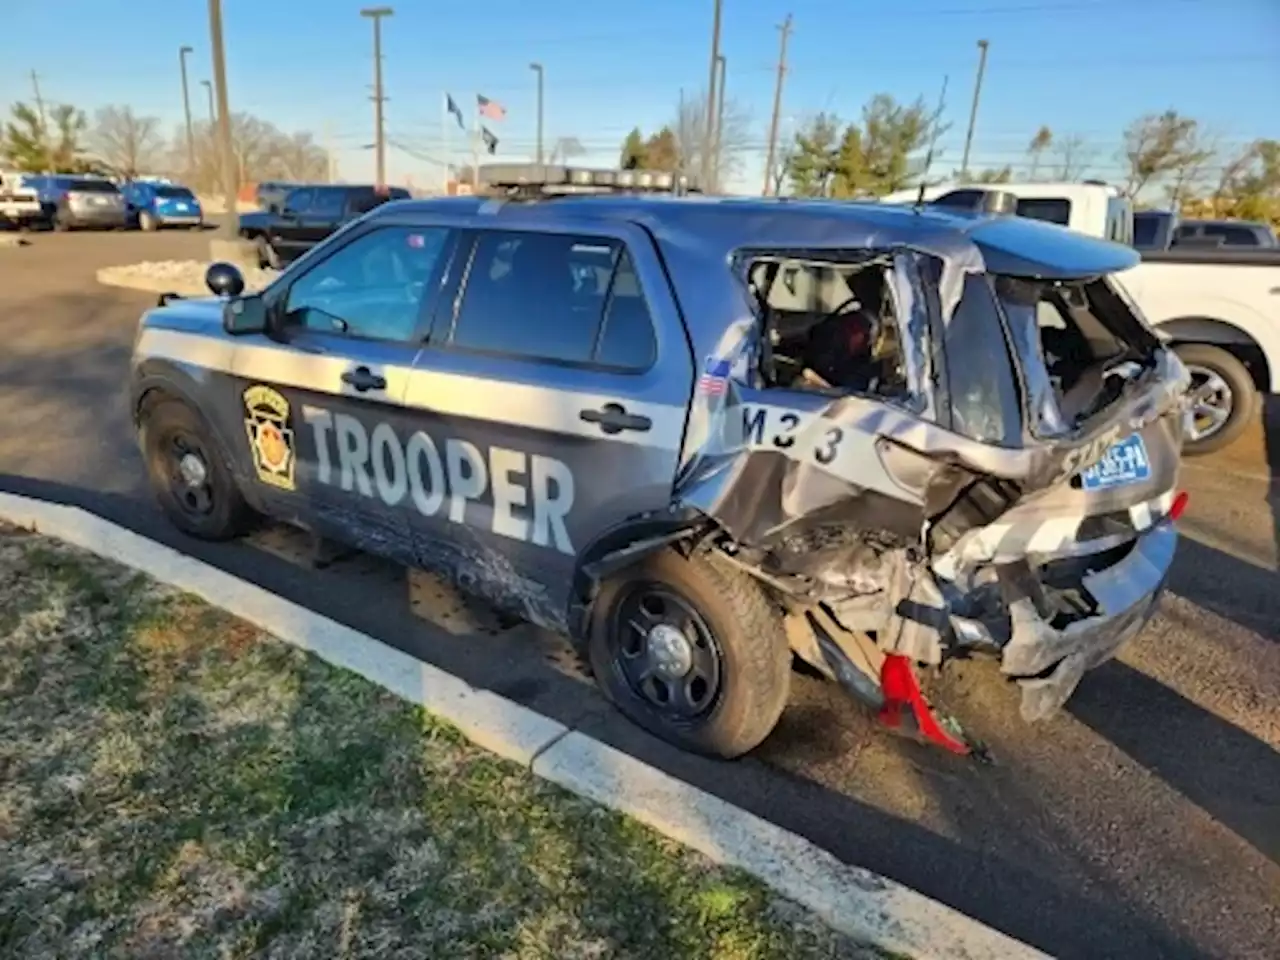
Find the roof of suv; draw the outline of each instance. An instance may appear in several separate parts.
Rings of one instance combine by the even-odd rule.
[[[1121,271],[1137,264],[1141,257],[1129,247],[1022,217],[977,215],[936,209],[818,199],[642,196],[631,194],[580,195],[529,202],[506,202],[498,198],[462,197],[403,201],[377,210],[372,217],[455,216],[492,215],[513,229],[524,223],[533,228],[566,218],[613,220],[640,224],[661,242],[677,249],[702,248],[719,259],[750,248],[908,248],[972,263],[975,252],[990,273],[1068,280]]]

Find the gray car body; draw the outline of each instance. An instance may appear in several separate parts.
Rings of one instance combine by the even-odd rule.
[[[262,294],[269,304],[337,248],[382,226],[449,227],[456,241],[412,343],[373,342],[303,331],[285,338],[227,333],[221,300],[179,300],[144,314],[135,346],[131,390],[138,419],[157,396],[181,397],[204,417],[247,500],[260,511],[407,563],[448,573],[463,587],[545,626],[576,633],[596,579],[646,551],[690,535],[714,539],[721,555],[769,581],[785,604],[826,603],[850,629],[874,631],[882,649],[932,663],[967,645],[1001,650],[1004,669],[1023,683],[1023,716],[1047,717],[1069,696],[1084,669],[1104,660],[1145,622],[1167,572],[1176,536],[1169,519],[1180,446],[1184,371],[1163,347],[1134,389],[1081,429],[999,446],[953,430],[940,346],[969,274],[993,273],[1059,279],[1105,276],[1138,262],[1132,250],[1038,223],[838,203],[593,197],[525,204],[475,198],[397,202],[378,209],[309,251]],[[467,352],[448,343],[473,230],[566,233],[621,241],[631,256],[655,328],[656,362],[645,371],[618,372]],[[894,257],[894,295],[902,321],[911,396],[899,402],[764,388],[754,369],[760,325],[737,265],[744,251],[843,251],[880,250]],[[1015,577],[999,575],[1005,631],[966,606],[992,572],[1100,553],[1125,547],[1123,559],[1080,575],[1096,602],[1090,615],[1064,628],[1053,628]],[[827,570],[775,577],[765,572],[768,556],[792,535],[818,523],[875,534],[878,554],[859,596],[824,586]],[[287,398],[296,472],[292,491],[259,481],[247,439],[245,390],[266,384]],[[1085,492],[1071,480],[1132,431],[1142,434],[1152,463],[1148,479],[1123,489]],[[949,522],[946,542],[930,541],[930,528],[962,512],[966,497],[1012,486],[1017,492],[976,521]],[[647,431],[607,434],[582,416],[611,402],[649,420]],[[716,360],[729,366],[727,391],[711,394],[696,389],[704,364]],[[385,377],[385,391],[359,392],[342,379],[356,365]],[[935,283],[921,279],[919,256],[942,264]],[[848,550],[823,564],[848,570],[861,564]]]

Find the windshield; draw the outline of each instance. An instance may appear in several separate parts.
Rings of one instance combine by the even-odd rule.
[[[187,187],[164,185],[156,187],[155,192],[157,196],[162,198],[183,199],[194,199],[192,192]]]

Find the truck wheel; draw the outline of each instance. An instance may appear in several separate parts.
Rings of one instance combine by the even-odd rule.
[[[649,556],[601,585],[588,622],[588,655],[594,674],[605,693],[629,719],[657,736],[684,749],[728,759],[749,752],[771,733],[785,707],[789,689],[791,657],[781,618],[759,584],[741,572],[721,566],[704,554],[688,559],[669,549]]]
[[[250,512],[219,449],[202,420],[188,405],[178,400],[162,400],[149,409],[142,420],[140,435],[141,445],[152,490],[168,519],[180,530],[202,540],[229,540],[243,530]]]
[[[145,232],[154,232],[158,226],[155,217],[148,211],[144,210],[139,212],[138,217],[138,225],[140,229]]]
[[[1185,438],[1184,453],[1188,456],[1199,456],[1214,452],[1232,443],[1246,428],[1255,411],[1257,392],[1252,378],[1243,363],[1226,350],[1209,345],[1192,343],[1176,346],[1175,350],[1191,374],[1191,423]]]
[[[257,239],[258,258],[260,266],[278,271],[280,267],[280,258],[272,243],[266,236],[260,235]]]

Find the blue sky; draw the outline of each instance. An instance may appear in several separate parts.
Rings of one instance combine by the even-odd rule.
[[[1087,139],[1093,159],[1090,175],[1119,178],[1115,157],[1124,124],[1139,114],[1173,108],[1197,118],[1229,148],[1261,136],[1280,137],[1280,0],[724,0],[723,42],[730,96],[751,113],[752,131],[738,188],[758,191],[771,106],[779,24],[789,11],[794,19],[783,108],[784,130],[822,109],[851,119],[877,91],[935,102],[944,76],[949,76],[947,119],[952,123],[940,168],[957,167],[972,93],[979,37],[991,42],[973,151],[975,166],[1025,162],[1025,145],[1040,124]],[[447,90],[467,110],[480,92],[508,107],[507,121],[489,125],[501,140],[499,156],[530,158],[534,147],[535,79],[528,62],[542,61],[546,78],[546,140],[575,135],[590,151],[587,162],[610,163],[630,127],[655,128],[673,116],[682,88],[689,97],[706,86],[713,0],[646,0],[640,4],[575,0],[481,0],[472,4],[429,0],[391,0],[396,15],[383,21],[387,135],[422,155],[442,156],[442,92]],[[38,72],[45,99],[75,103],[89,112],[106,104],[127,104],[174,127],[182,116],[177,47],[189,43],[193,112],[207,114],[201,79],[211,78],[205,0],[0,0],[0,103],[30,98],[32,68]],[[372,172],[371,27],[358,13],[360,0],[223,0],[231,105],[291,130],[329,131],[342,177],[368,179]],[[391,180],[425,186],[438,182],[441,168],[392,149],[387,160]],[[449,152],[460,161],[468,154],[455,125]]]

